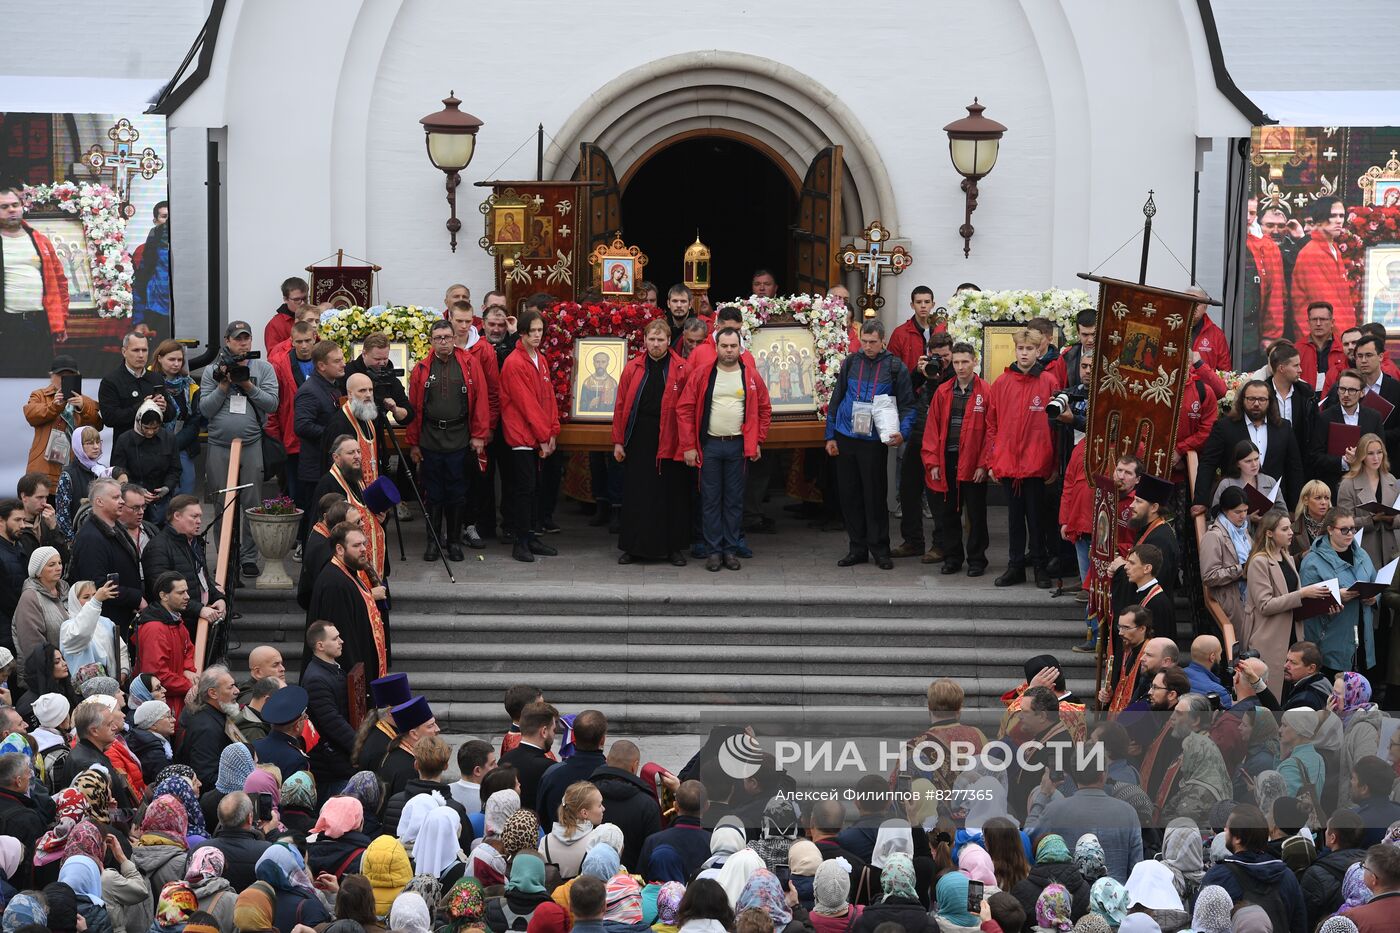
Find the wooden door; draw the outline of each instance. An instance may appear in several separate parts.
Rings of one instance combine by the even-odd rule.
[[[825,294],[828,288],[839,281],[840,273],[834,257],[839,246],[840,191],[843,168],[843,151],[840,145],[822,149],[812,161],[804,178],[799,198],[796,223],[791,230],[794,252],[794,294]]]
[[[609,242],[621,228],[620,187],[612,163],[604,150],[593,143],[581,143],[580,148],[580,163],[575,175],[575,180],[595,183],[592,187],[582,190],[581,197],[585,210],[583,215],[587,225],[586,236],[578,240],[582,252],[588,252],[596,244],[605,240]]]

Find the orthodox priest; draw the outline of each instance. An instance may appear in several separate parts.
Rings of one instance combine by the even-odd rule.
[[[341,436],[348,436],[355,439],[360,449],[361,459],[361,486],[369,486],[379,475],[379,465],[377,435],[375,423],[378,413],[374,400],[373,382],[368,375],[361,373],[347,375],[346,386],[347,394],[329,420],[323,438],[332,443]],[[328,464],[333,462],[332,452],[328,450],[325,460]]]
[[[367,698],[367,683],[388,674],[390,660],[388,632],[383,622],[378,602],[385,597],[383,586],[372,584],[369,573],[366,533],[344,521],[331,530],[329,541],[333,556],[317,578],[313,588],[308,618],[315,620],[331,620],[337,625],[344,639],[344,649],[338,663],[347,673],[347,689],[352,707],[363,714]]]
[[[363,496],[367,481],[363,472],[365,468],[376,470],[373,456],[365,460],[363,443],[350,433],[334,436],[330,449],[331,464],[329,471],[320,480],[311,501],[319,503],[322,497],[331,493],[343,495],[349,503],[360,511],[362,529],[367,538],[366,561],[375,584],[381,584],[386,578],[386,537],[383,523],[387,514],[375,514],[365,507]],[[369,436],[372,450],[373,433]]]

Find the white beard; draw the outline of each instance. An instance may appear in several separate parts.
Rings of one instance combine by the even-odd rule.
[[[219,709],[228,717],[235,717],[240,711],[240,706],[235,702],[229,702],[231,703],[220,704]]]
[[[349,404],[350,411],[354,417],[361,421],[368,422],[372,422],[377,418],[378,411],[373,401],[351,400]]]

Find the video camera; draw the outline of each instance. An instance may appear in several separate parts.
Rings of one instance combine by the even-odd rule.
[[[376,406],[381,407],[386,399],[397,399],[394,390],[395,385],[402,387],[401,381],[405,371],[390,364],[382,369],[366,366],[365,370],[371,379]]]
[[[233,383],[241,383],[249,380],[251,373],[246,361],[261,358],[261,351],[253,350],[243,354],[235,354],[226,347],[220,349],[214,374],[216,382],[222,382],[226,380]]]
[[[1063,390],[1052,397],[1046,406],[1046,412],[1049,419],[1053,421],[1058,419],[1064,412],[1070,410],[1073,404],[1077,402],[1088,402],[1088,392],[1086,387],[1074,387],[1076,388]]]

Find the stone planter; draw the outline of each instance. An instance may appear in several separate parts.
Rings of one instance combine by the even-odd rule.
[[[247,509],[246,513],[248,526],[261,554],[265,560],[262,574],[256,578],[255,587],[261,589],[292,589],[295,583],[286,573],[283,562],[294,546],[303,512],[299,510],[289,514],[265,514],[255,509]]]

